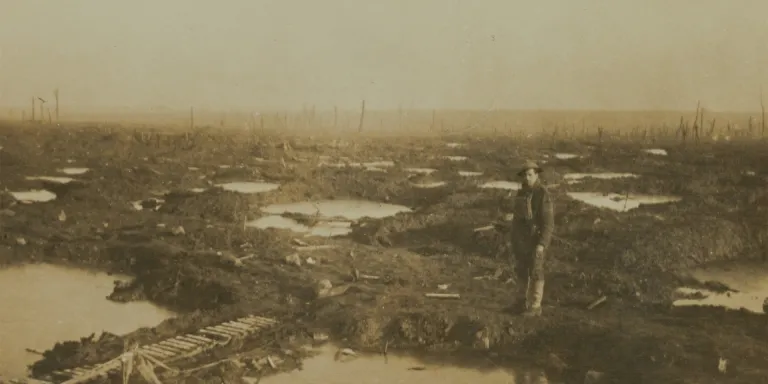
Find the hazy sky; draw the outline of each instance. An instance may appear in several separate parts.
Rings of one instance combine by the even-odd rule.
[[[27,105],[32,94],[50,98],[52,89],[60,86],[63,104],[82,107],[94,106],[248,108],[299,108],[303,105],[355,107],[365,98],[372,109],[406,107],[648,109],[694,109],[697,99],[712,110],[758,110],[760,89],[768,78],[768,1],[762,0],[229,0],[205,0],[0,0],[0,105]]]

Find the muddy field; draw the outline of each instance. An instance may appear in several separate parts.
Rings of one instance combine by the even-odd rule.
[[[122,353],[127,340],[145,343],[245,314],[269,315],[282,323],[265,347],[283,351],[287,345],[324,332],[358,350],[410,350],[480,354],[500,364],[526,362],[545,369],[552,382],[581,383],[587,371],[599,371],[619,383],[768,383],[768,324],[762,314],[703,307],[672,307],[676,288],[702,286],[686,276],[688,269],[706,263],[733,260],[764,260],[768,250],[768,156],[763,143],[643,143],[539,140],[506,137],[394,138],[295,138],[215,132],[159,135],[149,133],[7,125],[0,127],[0,250],[2,265],[44,262],[130,275],[134,278],[115,290],[112,301],[149,300],[181,314],[153,329],[143,329],[127,335],[78,340],[53,346],[31,369],[37,378],[58,369],[107,361]],[[543,318],[527,320],[507,313],[516,284],[510,277],[510,255],[503,232],[480,230],[500,218],[511,190],[491,186],[512,186],[518,166],[527,158],[545,162],[544,177],[555,197],[556,236],[549,254]],[[572,192],[594,192],[677,196],[679,201],[621,211],[595,207],[570,197]],[[411,210],[387,217],[323,218],[318,201],[360,200],[404,206]],[[263,212],[271,204],[313,202],[317,211],[282,215],[305,231],[253,227],[252,221],[277,214]],[[55,200],[25,204],[16,192],[42,189],[55,193]],[[631,173],[636,177],[573,180],[573,173]],[[242,193],[217,186],[232,182],[260,182],[258,192]],[[347,222],[336,227],[348,235],[326,236],[321,224],[332,219]],[[428,298],[426,293],[457,293],[458,299]],[[196,382],[222,382],[218,375],[199,375]],[[26,179],[36,176],[72,177],[73,181]],[[719,359],[728,359],[727,372],[718,372]],[[235,365],[228,376],[237,377],[244,368]],[[605,295],[604,303],[587,310],[588,305]],[[333,216],[352,210],[339,204]],[[333,289],[319,289],[327,279]],[[317,228],[319,236],[304,236]]]

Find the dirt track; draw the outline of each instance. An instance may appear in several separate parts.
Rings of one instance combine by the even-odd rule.
[[[361,348],[379,350],[386,344],[392,349],[470,350],[500,359],[529,360],[547,368],[551,377],[579,378],[589,369],[615,374],[621,383],[768,383],[768,328],[762,315],[708,308],[671,308],[672,290],[686,282],[679,272],[704,262],[765,256],[768,156],[760,145],[704,144],[695,146],[610,144],[599,150],[584,143],[556,144],[500,138],[402,139],[347,139],[348,146],[332,145],[332,139],[283,139],[214,134],[188,138],[183,134],[158,138],[88,129],[59,131],[46,127],[5,127],[0,130],[0,170],[3,187],[13,191],[45,186],[59,195],[53,202],[21,206],[9,195],[0,195],[0,208],[13,212],[0,217],[2,263],[52,262],[136,275],[135,285],[115,296],[118,300],[145,299],[187,313],[156,328],[126,336],[144,342],[249,312],[276,317],[291,325],[282,330],[287,337],[323,328]],[[557,228],[549,260],[544,315],[540,320],[522,319],[503,313],[512,302],[513,282],[506,282],[509,268],[504,238],[494,231],[472,232],[496,219],[506,190],[477,188],[477,181],[512,180],[516,165],[528,158],[548,161],[545,177],[556,196]],[[333,244],[337,248],[298,252],[316,264],[288,265],[284,258],[296,251],[292,239],[302,236],[287,231],[244,228],[242,221],[260,216],[260,205],[334,198],[357,198],[401,204],[414,208],[414,212],[380,220],[368,220],[348,237],[339,239],[301,238],[311,244]],[[644,207],[623,214],[590,207],[566,197],[565,191],[593,191],[682,195],[681,203]],[[33,367],[36,373],[106,360],[122,352],[123,341],[111,339],[100,342],[59,346]],[[264,180],[282,184],[278,191],[247,196],[214,188],[201,193],[182,192],[193,187],[209,188],[208,180],[218,183],[234,180]],[[317,166],[321,155],[358,161],[393,160],[399,165],[386,172]],[[52,175],[69,160],[92,170],[66,185],[24,180],[25,175]],[[569,185],[560,178],[565,172],[635,172],[640,179],[593,180]],[[445,188],[415,189],[402,167],[438,168],[429,178],[449,182]],[[132,209],[130,202],[151,197],[153,191],[177,190],[158,211]],[[336,285],[352,284],[343,295],[316,299],[313,287],[324,278]],[[456,301],[424,298],[441,284],[462,297]],[[381,279],[351,282],[353,269]],[[584,158],[559,160],[551,156],[556,152],[579,153]],[[642,153],[647,147],[668,149],[669,157]],[[730,360],[727,374],[719,374],[716,366],[720,357]],[[607,303],[586,311],[587,304],[605,295]],[[461,177],[457,170],[484,172],[480,177]],[[465,163],[441,159],[443,155],[467,156]],[[569,366],[565,368],[551,364],[553,354]],[[231,258],[257,254],[235,266]],[[177,226],[184,226],[184,235],[170,233]],[[465,144],[457,149],[446,146],[448,141]],[[63,209],[68,220],[56,220]]]

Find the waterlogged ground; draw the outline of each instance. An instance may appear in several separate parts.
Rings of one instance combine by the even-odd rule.
[[[683,146],[670,140],[647,143],[597,142],[589,138],[576,142],[497,137],[479,138],[294,138],[211,132],[158,136],[93,128],[61,129],[5,126],[0,129],[0,180],[6,193],[0,194],[0,262],[7,266],[40,262],[89,268],[133,277],[110,296],[114,302],[152,302],[174,310],[178,315],[155,328],[123,334],[123,340],[91,341],[56,347],[32,367],[36,377],[57,369],[101,362],[118,356],[127,340],[147,343],[247,313],[275,317],[284,325],[265,351],[281,351],[283,340],[311,337],[321,331],[359,351],[379,353],[383,349],[470,352],[477,358],[491,358],[500,366],[525,366],[544,371],[551,382],[582,382],[587,372],[599,372],[623,383],[738,383],[767,381],[768,329],[760,311],[681,305],[678,300],[702,299],[701,291],[760,296],[762,291],[711,283],[690,273],[712,262],[761,261],[766,254],[767,158],[761,144],[720,143]],[[510,251],[504,234],[491,225],[502,219],[519,185],[516,168],[527,158],[542,161],[547,168],[542,177],[554,195],[557,230],[548,258],[544,317],[524,320],[506,312],[516,287],[509,266]],[[77,300],[62,293],[55,311],[68,311],[59,304]],[[202,371],[197,381],[222,382]],[[452,298],[426,297],[428,293],[457,294]],[[31,297],[44,294],[30,287],[22,292]],[[742,278],[760,280],[761,274]]]
[[[146,302],[136,302],[121,305],[104,299],[112,292],[114,277],[104,274],[42,264],[30,264],[0,270],[0,301],[3,311],[0,329],[0,377],[22,377],[26,375],[27,366],[40,358],[39,354],[59,341],[75,340],[93,335],[98,339],[102,333],[125,334],[142,327],[154,327],[166,319],[172,317],[173,313]]]

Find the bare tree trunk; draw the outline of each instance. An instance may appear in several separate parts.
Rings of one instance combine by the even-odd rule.
[[[55,109],[55,116],[58,124],[59,121],[60,123],[59,106],[59,90],[58,88],[54,90],[55,104],[56,102]]]
[[[358,127],[358,132],[363,132],[365,113],[365,100],[362,101],[362,102],[360,119]]]

